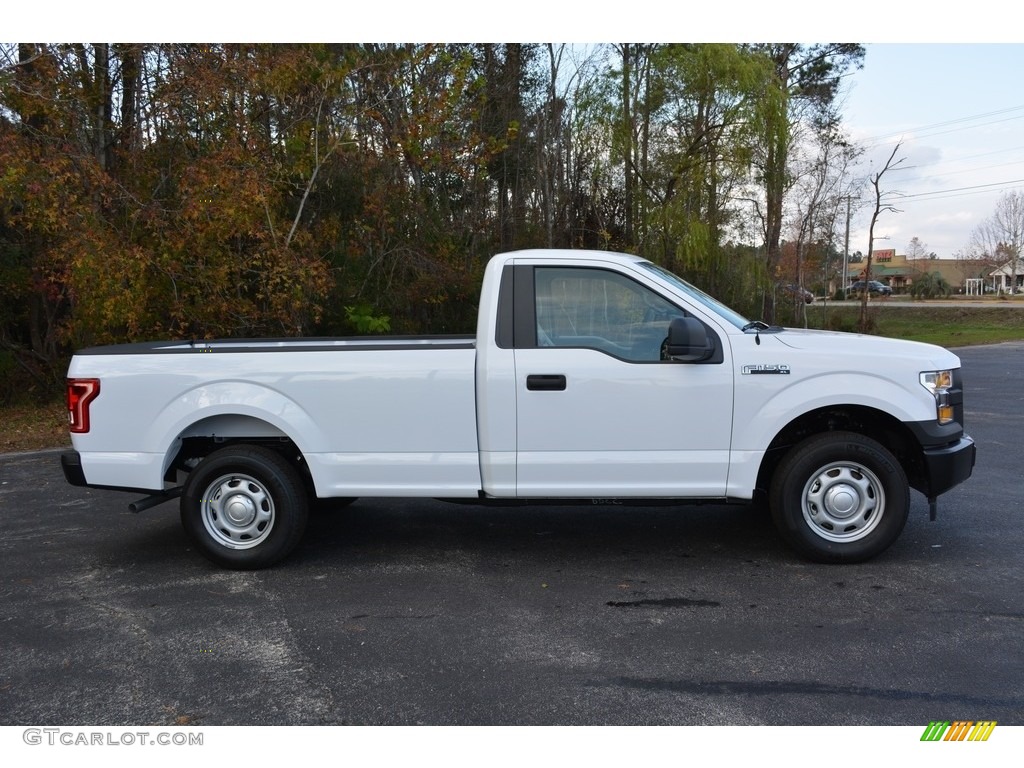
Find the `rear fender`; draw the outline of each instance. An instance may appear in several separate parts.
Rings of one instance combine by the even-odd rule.
[[[167,472],[177,453],[182,439],[191,437],[236,438],[289,438],[303,454],[325,451],[326,437],[308,413],[298,403],[275,390],[252,383],[232,381],[207,384],[187,391],[164,408],[146,430],[145,445],[162,446],[165,453],[163,472]]]

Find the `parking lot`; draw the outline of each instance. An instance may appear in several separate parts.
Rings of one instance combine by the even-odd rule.
[[[370,500],[313,515],[303,546],[279,568],[252,573],[221,571],[190,550],[173,502],[133,516],[125,507],[135,496],[67,486],[55,452],[0,456],[0,726],[58,723],[82,725],[558,724],[625,725],[926,725],[933,720],[996,720],[1002,725],[1024,725],[1024,587],[1020,437],[1024,434],[1024,342],[959,350],[965,369],[967,431],[979,444],[973,479],[939,499],[938,521],[929,523],[926,501],[915,492],[909,525],[896,545],[872,563],[829,567],[801,561],[780,542],[768,518],[742,506],[477,508],[432,501]]]

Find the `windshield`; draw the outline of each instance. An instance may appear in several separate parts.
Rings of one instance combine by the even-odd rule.
[[[639,266],[657,275],[705,308],[721,317],[739,329],[743,329],[750,322],[745,318],[713,297],[674,274],[657,265],[650,262],[640,262]]]

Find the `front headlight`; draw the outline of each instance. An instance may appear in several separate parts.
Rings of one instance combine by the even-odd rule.
[[[936,403],[937,420],[940,425],[951,423],[954,419],[954,409],[949,400],[949,390],[953,384],[953,372],[949,369],[939,371],[928,371],[920,373],[920,383],[934,396]]]

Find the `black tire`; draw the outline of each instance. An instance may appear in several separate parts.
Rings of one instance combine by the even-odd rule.
[[[245,570],[264,568],[280,561],[294,549],[302,538],[308,517],[308,501],[303,481],[296,470],[279,453],[257,446],[231,446],[210,454],[190,473],[181,498],[181,519],[184,529],[201,553],[215,563],[227,568]]]
[[[905,525],[909,509],[909,485],[904,470],[894,456],[878,442],[857,433],[831,432],[809,438],[793,448],[777,467],[772,480],[769,497],[774,522],[783,538],[797,551],[811,560],[824,563],[851,563],[865,561],[883,552],[898,538]]]

